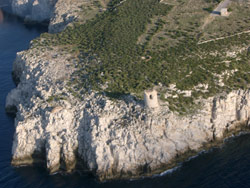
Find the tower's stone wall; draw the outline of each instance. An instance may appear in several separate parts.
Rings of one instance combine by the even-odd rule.
[[[156,90],[146,90],[144,93],[144,102],[146,107],[151,108],[155,108],[159,107],[157,92]]]

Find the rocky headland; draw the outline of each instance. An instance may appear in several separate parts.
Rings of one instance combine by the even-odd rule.
[[[90,90],[79,97],[70,92],[67,83],[78,64],[77,59],[71,54],[60,48],[46,49],[37,47],[32,49],[32,42],[31,47],[28,51],[19,52],[13,66],[13,77],[18,86],[8,94],[6,101],[6,112],[16,113],[15,124],[16,129],[13,142],[12,153],[13,157],[12,164],[16,166],[32,164],[39,160],[45,161],[50,174],[61,170],[69,172],[75,169],[77,161],[81,162],[85,168],[92,172],[101,180],[121,178],[135,178],[161,172],[174,166],[176,161],[182,161],[194,154],[221,141],[232,134],[243,130],[247,130],[249,125],[250,103],[250,91],[241,89],[200,100],[202,108],[197,113],[184,116],[170,110],[166,104],[160,100],[155,100],[151,103],[152,96],[145,95],[145,101],[137,100],[132,95],[128,95],[122,100],[114,100],[101,93]],[[60,0],[56,1],[46,0],[27,1],[23,0],[13,0],[12,5],[14,13],[32,20],[40,21],[45,20],[50,20],[49,30],[53,33],[62,31],[70,22],[80,18],[78,10],[80,6],[74,1]]]
[[[28,22],[48,22],[49,26],[48,28],[50,33],[54,33],[62,31],[66,26],[74,21],[79,21],[83,22],[95,16],[98,12],[102,12],[105,8],[108,1],[105,4],[105,0],[102,5],[103,6],[98,6],[94,5],[94,1],[84,0],[9,0],[11,5],[12,11],[15,15],[22,17]]]

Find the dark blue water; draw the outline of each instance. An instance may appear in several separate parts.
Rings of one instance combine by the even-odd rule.
[[[15,58],[16,52],[23,50],[28,48],[30,40],[38,36],[45,30],[35,27],[28,27],[13,18],[9,18],[5,16],[4,23],[0,24],[0,188],[51,188],[55,187],[76,188],[80,187],[85,188],[105,187],[110,188],[114,187],[125,188],[129,187],[134,188],[150,188],[154,187],[165,188],[239,188],[250,187],[250,135],[243,135],[229,140],[223,147],[214,149],[207,153],[200,154],[199,156],[188,161],[182,164],[180,168],[171,173],[153,178],[147,178],[134,181],[116,181],[103,183],[99,183],[90,175],[85,172],[77,172],[71,175],[64,176],[59,174],[50,176],[43,167],[26,167],[14,168],[10,165],[11,157],[12,138],[14,131],[14,120],[5,114],[4,107],[5,99],[8,92],[15,87],[11,78],[11,74],[12,64]]]

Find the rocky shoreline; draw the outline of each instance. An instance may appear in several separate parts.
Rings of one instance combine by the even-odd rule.
[[[159,100],[159,105],[152,108],[148,107],[141,101],[136,100],[131,94],[122,100],[112,100],[104,94],[90,91],[79,97],[70,92],[67,82],[77,66],[77,61],[72,55],[59,48],[48,49],[40,47],[32,48],[26,51],[19,52],[13,66],[13,76],[18,82],[17,88],[13,89],[8,95],[6,101],[6,111],[10,113],[16,113],[15,124],[16,130],[13,143],[12,152],[13,157],[12,164],[16,166],[32,164],[40,159],[46,160],[46,165],[51,173],[63,170],[69,172],[74,171],[78,158],[82,161],[88,170],[92,172],[101,180],[128,178],[136,178],[160,172],[173,167],[177,162],[182,161],[206,148],[210,148],[232,134],[249,129],[250,97],[250,90],[238,90],[201,100],[203,108],[194,115],[182,116],[170,111],[164,103]],[[58,15],[54,17],[45,17],[51,19],[50,32],[59,32],[76,18],[59,20],[67,10],[60,10],[60,0],[53,5],[53,11],[48,15]],[[20,1],[15,0],[12,4],[18,8]]]

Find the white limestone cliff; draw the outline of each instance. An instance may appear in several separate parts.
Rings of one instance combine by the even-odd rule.
[[[247,125],[250,111],[250,91],[237,90],[219,97],[213,97],[202,101],[204,107],[197,114],[190,116],[179,116],[172,112],[165,106],[159,106],[158,111],[151,108],[145,108],[144,104],[138,102],[129,97],[124,101],[113,101],[103,95],[93,92],[85,93],[81,99],[73,96],[67,89],[65,81],[74,70],[71,65],[77,62],[67,62],[69,54],[54,56],[61,50],[43,51],[36,49],[31,49],[25,52],[18,53],[14,66],[14,75],[19,78],[19,83],[16,89],[12,90],[9,94],[6,101],[6,109],[12,112],[17,111],[15,122],[16,130],[14,138],[12,152],[14,165],[29,164],[34,162],[34,156],[43,156],[47,162],[47,167],[52,173],[62,169],[72,172],[78,158],[82,159],[89,170],[94,172],[101,180],[117,178],[138,177],[141,173],[150,174],[165,169],[174,162],[177,156],[183,156],[189,151],[197,152],[208,143],[223,139],[226,133],[234,130],[241,125]],[[39,53],[36,57],[31,55]],[[60,95],[60,99],[55,98]]]
[[[207,144],[225,138],[228,132],[248,127],[248,122],[250,110],[250,91],[239,90],[226,94],[209,98],[201,101],[203,108],[196,114],[188,116],[179,116],[171,111],[157,100],[152,104],[157,104],[157,111],[155,105],[145,108],[144,104],[134,100],[132,96],[124,100],[113,101],[104,95],[98,94],[93,91],[83,94],[81,98],[76,97],[68,90],[67,82],[77,63],[71,55],[63,53],[61,49],[46,50],[37,48],[18,53],[13,66],[13,76],[18,86],[9,93],[6,100],[6,111],[16,113],[15,124],[16,129],[13,142],[12,153],[12,165],[32,164],[39,158],[46,161],[47,168],[53,173],[60,170],[72,171],[80,158],[89,171],[93,171],[101,180],[108,179],[137,177],[161,171],[173,165],[176,159],[181,156],[186,156],[189,151],[197,152]],[[47,0],[38,0],[34,1],[24,0],[13,0],[12,5],[14,12],[19,15],[35,20],[50,19],[49,32],[58,32],[62,30],[71,22],[76,19],[80,19],[78,9],[81,2],[89,2],[77,0],[72,1],[62,0],[55,1]],[[69,6],[64,6],[66,1]]]
[[[83,4],[86,4],[86,0],[58,0],[56,4],[55,5],[53,13],[50,21],[49,28],[49,32],[51,33],[55,33],[63,30],[68,24],[73,22],[74,21],[78,20],[80,16],[79,13],[81,11],[81,7],[85,5]]]
[[[57,0],[12,0],[12,5],[11,3],[13,13],[19,16],[23,17],[27,20],[35,21],[42,22],[40,21],[50,20],[51,17],[53,13],[53,9],[55,4]]]
[[[12,12],[17,15],[24,18],[27,21],[34,21],[38,22],[49,21],[49,28],[48,26],[49,33],[56,33],[61,31],[65,29],[67,25],[75,21],[84,22],[89,19],[93,17],[99,12],[104,11],[105,7],[109,0],[105,0],[100,7],[94,5],[95,0],[10,0],[11,2]]]

